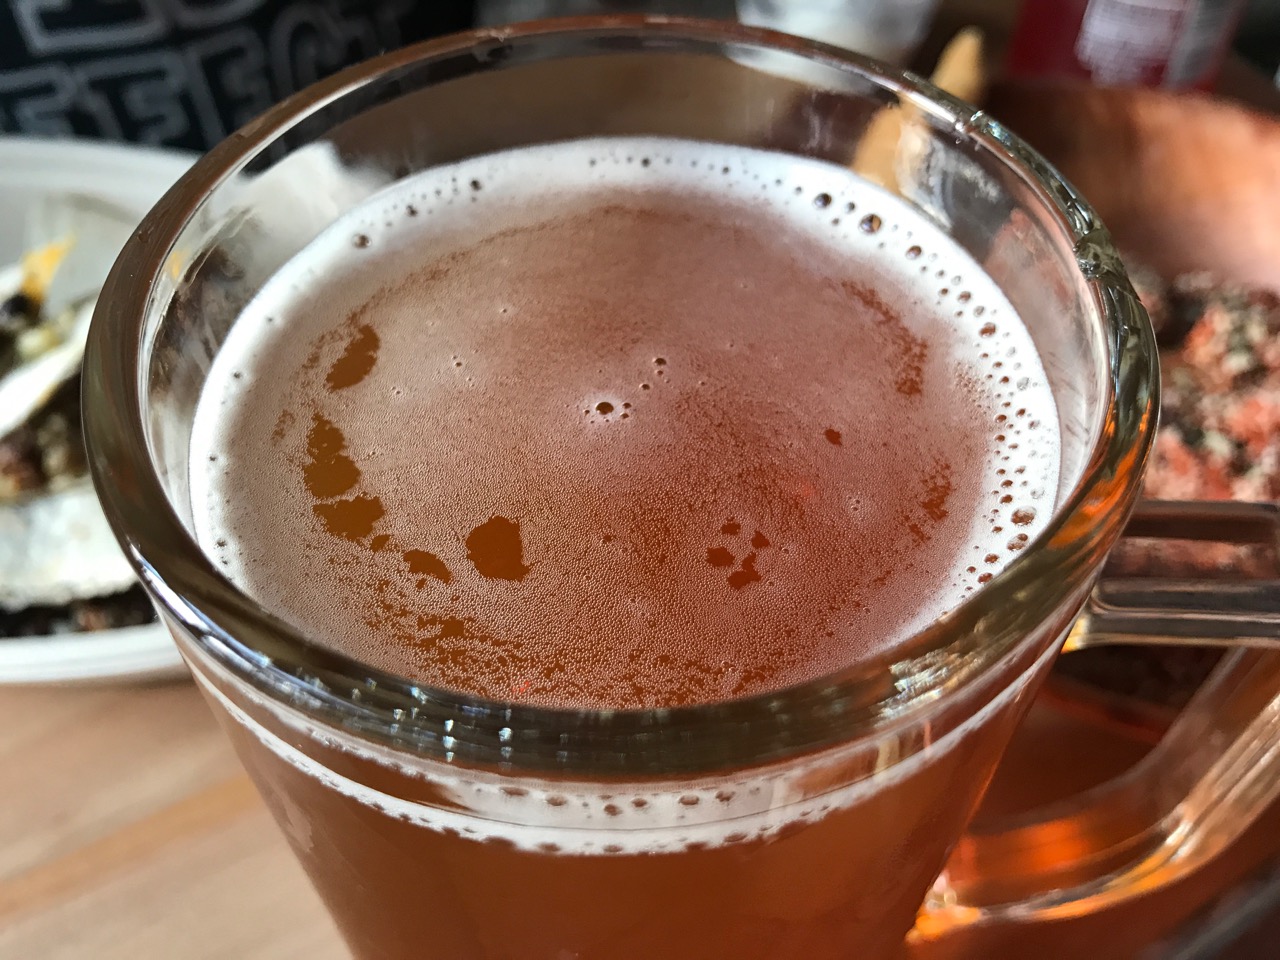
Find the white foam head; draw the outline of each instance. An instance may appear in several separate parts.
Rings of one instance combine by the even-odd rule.
[[[1056,407],[1031,337],[998,287],[969,256],[906,203],[834,164],[738,147],[668,140],[606,139],[524,148],[425,172],[378,193],[340,219],[272,279],[233,327],[212,367],[193,428],[191,486],[198,540],[234,582],[273,610],[389,669],[439,680],[419,649],[451,637],[468,617],[487,640],[518,610],[524,635],[578,651],[584,670],[629,652],[648,624],[688,623],[690,610],[714,611],[696,630],[717,631],[728,667],[698,692],[711,700],[736,695],[747,663],[778,664],[774,687],[813,678],[912,634],[992,577],[1045,526],[1059,481]],[[749,317],[727,335],[711,324],[673,344],[651,323],[605,328],[598,363],[539,373],[518,368],[529,342],[571,354],[595,318],[577,315],[565,326],[507,281],[540,252],[533,239],[546,224],[660,194],[741,212],[714,224],[718,244],[741,244],[743,263],[791,256],[814,265],[795,296],[749,287],[761,277],[645,247],[596,266],[603,288],[645,283],[677,303],[795,304],[796,318]],[[902,308],[893,329],[920,375],[966,398],[962,412],[939,408],[938,437],[912,437],[912,447],[873,417],[884,404],[844,371],[861,335],[807,317],[830,291],[811,276],[844,269],[873,282],[833,296],[871,301],[889,291]],[[912,505],[928,524],[949,525],[956,550],[914,568],[909,541],[894,556],[905,564],[893,592],[840,593],[858,571],[859,542],[885,535],[872,519],[889,476],[929,473],[928,462],[905,469],[894,459],[947,446],[964,430],[944,417],[974,414],[990,419],[970,471],[946,480],[947,508],[930,504],[927,482]],[[656,590],[637,590],[608,607],[561,610],[547,598],[571,596],[584,569],[626,584],[629,567],[615,545],[627,539],[637,554],[658,549],[644,534],[608,528],[621,494],[636,501],[629,516],[662,515],[681,533],[715,521],[701,548],[670,558]],[[298,462],[323,424],[334,425],[362,484],[351,490],[385,504],[384,516],[348,544],[319,530]],[[842,527],[823,537],[804,527],[803,508],[759,492],[745,498],[721,477],[741,474],[743,449],[762,450],[780,477],[823,466],[823,500]],[[536,597],[470,571],[466,533],[495,515],[522,517],[524,563],[545,581]],[[531,663],[491,644],[459,683],[494,697],[511,691],[537,701],[543,690],[518,688]],[[355,388],[325,393],[312,382],[356,349],[366,325],[378,335],[377,374]],[[742,565],[753,531],[770,544],[758,551],[759,593],[725,594],[723,573],[708,567],[709,552],[722,548]],[[709,417],[732,421],[721,445],[684,451],[671,439],[683,416],[695,432]],[[619,687],[592,693],[561,686],[545,696],[564,704],[646,704]],[[763,436],[748,420],[773,404],[788,423],[810,417],[802,438]],[[421,550],[413,528],[425,495],[436,499],[446,535]],[[654,465],[666,462],[693,486],[712,491],[696,504],[676,504]],[[374,625],[352,611],[351,594],[376,590],[388,614]],[[762,371],[792,350],[806,358],[804,369],[753,382],[749,364]],[[522,456],[531,484],[476,437],[499,436]],[[680,680],[652,656],[633,674],[652,690]],[[513,418],[509,395],[478,388],[523,377],[522,413],[536,430]],[[803,625],[791,646],[773,643],[787,623]],[[644,475],[647,488],[619,492],[623,476]],[[928,351],[918,348],[914,316],[929,325]],[[566,521],[568,503],[590,522],[577,529]],[[544,561],[586,555],[580,569]],[[443,266],[470,257],[472,268],[448,274]],[[585,549],[586,526],[606,534]],[[397,548],[370,552],[380,534]],[[422,468],[397,454],[421,450]],[[607,247],[618,240],[605,229],[594,240]],[[814,621],[815,596],[830,606]],[[590,649],[582,637],[610,638]],[[574,471],[592,463],[595,478]],[[338,588],[315,588],[335,576]]]

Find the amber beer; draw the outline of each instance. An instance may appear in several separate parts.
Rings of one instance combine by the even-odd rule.
[[[192,432],[191,487],[200,544],[244,592],[318,641],[425,686],[536,706],[607,711],[713,704],[784,689],[883,655],[985,584],[1044,527],[1058,486],[1059,436],[1054,400],[1031,337],[993,280],[918,212],[838,166],[756,150],[675,140],[603,139],[534,147],[481,157],[405,179],[342,218],[276,274],[235,323],[208,376]],[[1012,728],[1034,670],[1007,684],[964,724],[900,763],[892,737],[753,768],[622,781],[472,768],[456,761],[411,762],[237,693],[206,669],[209,693],[225,707],[243,757],[359,958],[613,960],[891,957],[939,868]]]

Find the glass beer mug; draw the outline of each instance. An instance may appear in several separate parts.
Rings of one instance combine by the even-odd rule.
[[[614,960],[878,958],[1000,918],[1060,917],[1119,902],[1182,876],[1229,843],[1275,794],[1280,676],[1270,652],[1238,656],[1171,732],[1141,792],[1106,796],[1085,813],[1103,844],[1097,854],[1043,863],[1017,834],[966,835],[966,826],[1017,724],[1065,640],[1076,645],[1144,633],[1236,638],[1228,605],[1216,608],[1094,588],[1105,559],[1130,519],[1155,426],[1158,370],[1154,337],[1103,226],[1068,184],[1000,124],[913,77],[829,47],[727,23],[601,17],[464,34],[395,52],[321,82],[277,106],[212,151],[164,197],[124,250],[100,299],[85,367],[87,429],[94,475],[108,515],[214,711],[357,958]],[[277,268],[367,195],[365,178],[382,188],[426,169],[499,150],[605,135],[668,137],[759,148],[853,167],[906,202],[983,266],[1024,320],[1046,365],[1063,431],[1056,512],[1043,533],[972,597],[901,644],[840,672],[762,696],[669,709],[573,710],[486,699],[399,678],[317,643],[237,589],[194,541],[189,457],[194,405],[231,323]]]

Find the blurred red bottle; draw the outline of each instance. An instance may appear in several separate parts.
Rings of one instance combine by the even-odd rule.
[[[1105,86],[1138,86],[1209,89],[1215,81],[1243,11],[1245,0],[1026,0],[1012,38],[1006,70],[1013,77],[1072,77]]]

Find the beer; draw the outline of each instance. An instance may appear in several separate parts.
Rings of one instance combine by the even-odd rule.
[[[601,708],[668,706],[730,699],[810,680],[889,647],[950,607],[1004,565],[1047,519],[1057,482],[1055,409],[1033,344],[998,289],[922,218],[843,171],[793,158],[664,142],[602,141],[508,153],[404,184],[337,224],[277,276],[234,327],[209,377],[193,437],[193,501],[210,507],[196,519],[200,540],[241,588],[315,637],[379,666],[434,685],[539,704]]]
[[[996,284],[925,216],[844,169],[809,159],[722,145],[655,139],[599,139],[524,148],[423,172],[377,194],[334,224],[274,276],[233,326],[210,371],[192,430],[191,487],[198,541],[236,586],[319,642],[430,687],[542,706],[611,710],[709,704],[781,690],[884,655],[987,582],[1043,529],[1059,492],[1059,434],[1054,400],[1032,338]],[[992,768],[1016,717],[1030,673],[929,750],[850,786],[823,790],[826,775],[867,761],[859,751],[679,782],[588,784],[397,760],[338,736],[311,737],[265,700],[242,709],[212,680],[246,762],[359,957],[388,958],[802,958],[883,957],[895,948],[981,787],[961,771]]]

